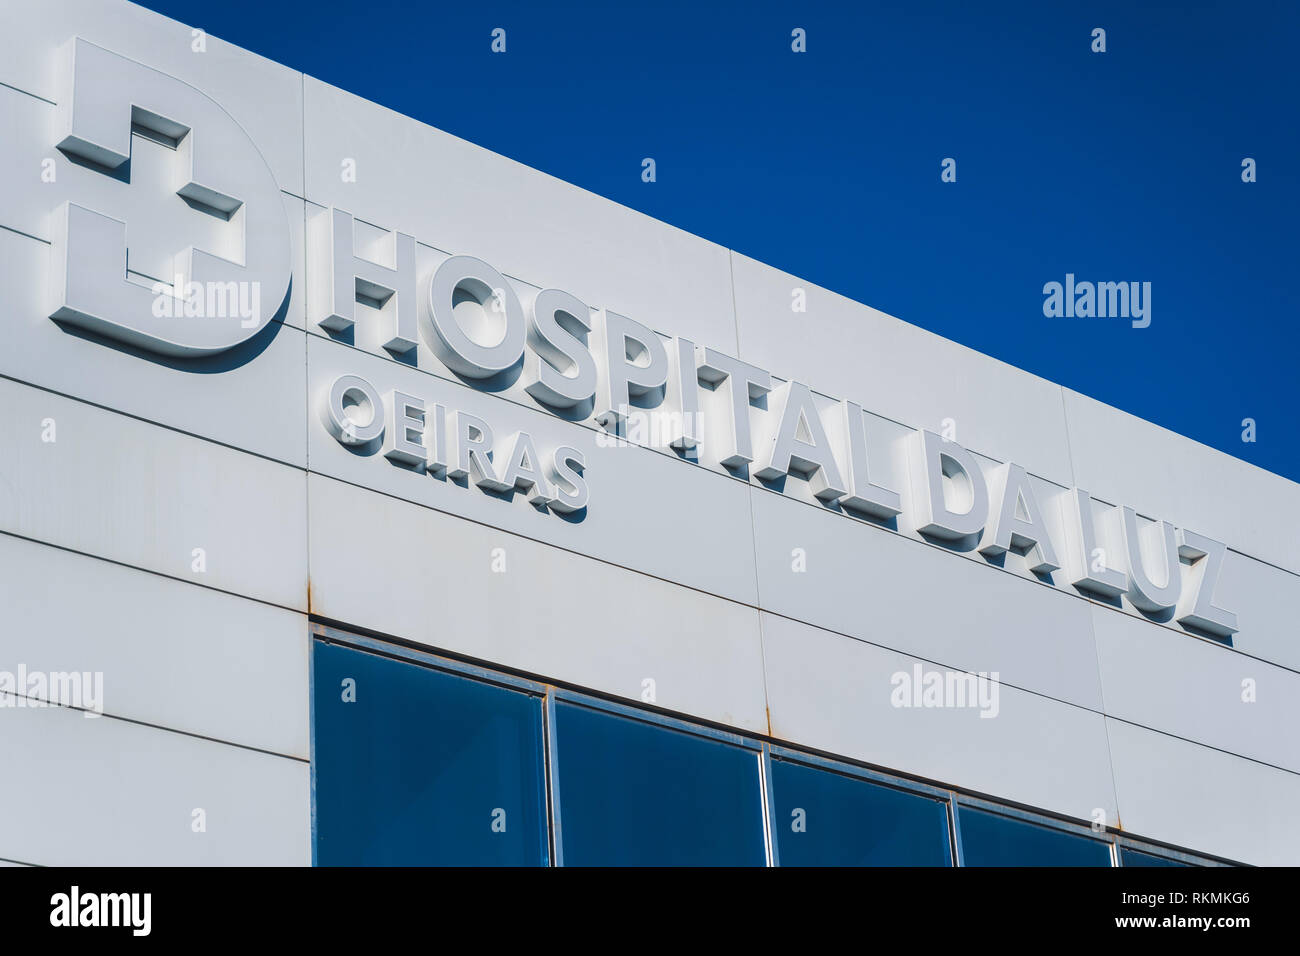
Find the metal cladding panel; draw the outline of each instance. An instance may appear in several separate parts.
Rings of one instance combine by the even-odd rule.
[[[238,356],[213,358],[192,366],[158,361],[128,349],[112,347],[60,327],[46,317],[41,295],[48,270],[49,246],[13,232],[0,230],[0,312],[6,319],[7,345],[0,353],[0,375],[302,468],[306,465],[306,437],[302,424],[307,412],[303,332],[277,323],[266,337]]]
[[[537,539],[555,546],[752,605],[756,600],[748,497],[745,485],[637,447],[600,445],[595,432],[545,414],[498,401],[478,391],[392,363],[387,363],[314,337],[308,346],[314,404],[341,374],[359,374],[371,381],[382,395],[395,389],[422,400],[429,416],[435,405],[481,417],[493,430],[497,445],[494,464],[500,473],[514,433],[526,432],[543,460],[565,445],[583,453],[592,499],[586,510],[565,516],[533,507],[521,491],[504,500],[470,482],[434,476],[388,460],[378,446],[361,450],[341,444],[319,426],[310,429],[310,470]],[[690,521],[692,512],[709,516],[706,521]]]
[[[304,761],[272,755],[110,717],[86,718],[78,711],[59,707],[44,709],[17,708],[5,711],[5,733],[0,736],[0,757],[10,766],[20,766],[37,785],[0,787],[0,856],[36,865],[299,866],[310,863],[310,766]],[[203,810],[205,830],[196,830],[196,810]]]
[[[1275,663],[1292,671],[1300,671],[1300,640],[1296,640],[1295,610],[1300,604],[1300,576],[1267,563],[1237,552],[1230,552],[1225,558],[1218,594],[1224,606],[1237,609],[1241,631],[1233,637],[1233,646],[1247,654]]]
[[[1107,728],[1121,823],[1129,832],[1253,865],[1300,865],[1300,833],[1295,824],[1295,808],[1300,800],[1300,775],[1107,717]]]
[[[1,378],[0,397],[8,413],[0,419],[0,445],[7,453],[0,471],[0,532],[5,532],[286,607],[305,611],[307,575],[305,541],[307,524],[305,474],[296,469]]]
[[[105,714],[305,760],[309,758],[308,639],[303,615],[204,587],[7,535],[0,535],[0,604],[5,610],[5,627],[0,633],[0,667],[11,671],[20,662],[30,672],[99,674],[103,683],[98,703]]]
[[[310,477],[313,613],[417,642],[434,649],[459,654],[641,702],[651,681],[657,706],[756,732],[766,731],[758,614],[754,609],[424,507],[315,475]]]
[[[942,665],[972,672],[997,672],[1004,683],[1090,709],[1101,710],[1101,693],[1088,603],[1002,571],[955,558],[939,549],[763,491],[754,491],[753,501],[761,608]]]
[[[896,696],[903,679],[938,670],[933,663],[765,613],[763,619],[764,656],[773,736],[784,741],[823,750],[941,782],[958,781],[969,790],[1083,819],[1093,819],[1099,809],[1110,822],[1116,819],[1103,715],[1003,685],[997,693],[996,708],[922,706],[907,694]]]
[[[1149,626],[1097,607],[1094,620],[1107,714],[1120,719],[1295,772],[1300,772],[1300,742],[1293,730],[1300,722],[1300,675],[1206,640],[1191,639],[1167,628]]]

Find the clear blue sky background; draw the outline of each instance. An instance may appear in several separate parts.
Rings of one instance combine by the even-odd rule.
[[[571,3],[380,0],[277,4],[266,0],[144,0],[155,10],[643,212],[1281,474],[1300,481],[1297,375],[1300,181],[1300,2],[1014,2],[825,3],[723,2]],[[1153,284],[1152,325],[1136,331],[1124,320],[1044,318],[1042,286],[1069,273],[1095,281],[1145,280]],[[940,183],[942,158],[957,158],[957,184]],[[490,53],[490,31],[507,29],[507,55]],[[1107,53],[1090,52],[1092,28],[1107,29]],[[808,53],[791,53],[792,28],[807,30]],[[1258,183],[1242,184],[1241,160],[1258,161]],[[657,160],[658,182],[641,182],[641,159]],[[1257,443],[1242,443],[1242,421],[1258,422]]]

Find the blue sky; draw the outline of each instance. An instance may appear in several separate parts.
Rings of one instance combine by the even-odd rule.
[[[1040,2],[981,4],[966,2],[861,3],[659,2],[652,4],[368,1],[278,5],[262,0],[146,0],[146,6],[534,167],[1295,480],[1300,480],[1300,429],[1296,404],[1300,255],[1300,80],[1300,3]],[[1081,280],[1151,282],[1151,326],[1138,330],[1122,319],[1044,317],[1042,286],[1068,273]],[[491,30],[507,30],[507,54],[490,53]],[[957,159],[957,183],[939,181],[944,157]],[[807,30],[807,53],[790,51],[793,28]],[[1244,157],[1257,160],[1257,183],[1240,180]],[[641,182],[641,159],[657,162],[657,182]],[[1105,54],[1090,50],[1095,27],[1107,30]],[[1242,442],[1244,418],[1257,422],[1257,442]]]

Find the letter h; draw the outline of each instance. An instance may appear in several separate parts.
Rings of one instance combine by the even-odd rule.
[[[382,312],[381,344],[392,353],[404,353],[417,346],[417,275],[415,241],[411,236],[396,232],[385,232],[356,221],[348,212],[331,207],[309,222],[309,246],[314,262],[326,265],[326,271],[309,291],[310,316],[323,328],[336,333],[346,332],[354,327],[356,302],[361,302]],[[358,233],[363,230],[372,237],[367,241],[359,240]]]

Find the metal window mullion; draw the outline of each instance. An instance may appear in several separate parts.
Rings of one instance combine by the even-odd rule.
[[[954,867],[964,867],[965,864],[958,807],[957,794],[950,790],[947,795],[946,805],[948,809],[950,825],[949,830],[949,835],[952,846],[951,851]]]
[[[767,867],[779,867],[779,848],[777,842],[777,825],[771,763],[770,746],[764,743],[760,757],[760,770],[764,819],[764,835],[766,851]]]
[[[548,810],[548,827],[550,855],[550,865],[558,867],[563,866],[563,852],[558,754],[556,743],[556,727],[555,696],[551,687],[546,695],[544,705],[544,733],[546,768],[546,787]]]

